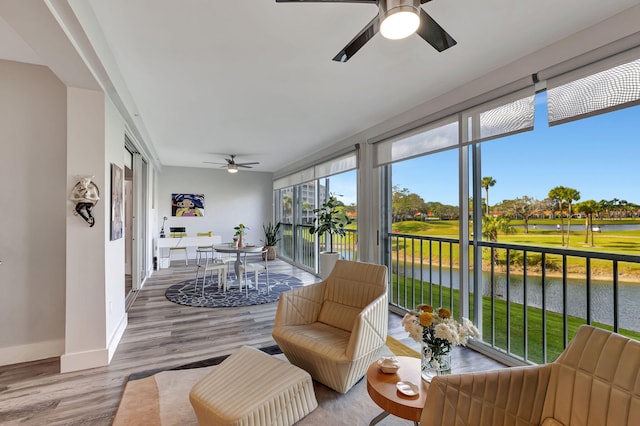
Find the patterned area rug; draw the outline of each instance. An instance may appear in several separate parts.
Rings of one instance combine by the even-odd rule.
[[[226,292],[218,289],[217,277],[207,278],[204,294],[202,296],[202,282],[200,278],[195,288],[195,279],[184,281],[173,285],[167,289],[165,295],[169,301],[183,305],[197,307],[235,307],[270,303],[278,301],[281,293],[303,285],[300,279],[286,274],[274,273],[269,273],[269,294],[267,294],[266,279],[266,274],[259,274],[258,283],[258,292],[255,288],[255,283],[251,284],[247,296],[244,287],[241,292],[237,288],[228,288]]]

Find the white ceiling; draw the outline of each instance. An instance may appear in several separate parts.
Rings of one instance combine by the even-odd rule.
[[[377,34],[346,64],[330,60],[378,13],[376,5],[325,3],[276,4],[274,0],[68,0],[118,92],[129,92],[131,114],[148,136],[162,165],[213,167],[202,161],[222,161],[228,154],[238,154],[237,161],[261,161],[253,170],[275,171],[449,91],[640,3],[636,0],[539,0],[535,2],[518,0],[435,0],[421,6],[459,42],[440,54],[416,35],[400,41],[389,41]],[[0,57],[38,63],[37,55],[12,35],[7,36],[7,24],[0,18]]]

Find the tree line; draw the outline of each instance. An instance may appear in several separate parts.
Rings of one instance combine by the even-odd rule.
[[[490,241],[497,241],[499,233],[510,233],[514,231],[510,224],[511,219],[519,219],[523,221],[525,234],[529,232],[529,219],[540,218],[560,219],[560,227],[562,246],[569,246],[569,230],[572,218],[580,214],[585,220],[585,243],[588,243],[589,234],[591,234],[591,243],[593,247],[593,220],[635,218],[639,216],[640,208],[637,204],[615,198],[608,200],[587,200],[580,202],[581,194],[576,188],[557,186],[549,190],[547,198],[540,200],[526,195],[510,200],[504,200],[496,204],[491,208],[489,202],[489,190],[498,183],[492,176],[482,177],[481,186],[486,194],[482,201],[483,219],[483,236]],[[446,205],[438,202],[425,202],[423,198],[406,188],[392,187],[392,214],[394,222],[406,220],[451,219],[459,219],[459,206]],[[470,211],[474,201],[470,199]],[[568,220],[565,231],[564,219]]]

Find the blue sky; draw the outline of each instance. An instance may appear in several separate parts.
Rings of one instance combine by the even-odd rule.
[[[577,189],[581,194],[581,201],[592,199],[596,200],[616,198],[640,204],[640,186],[638,172],[640,164],[640,105],[614,112],[551,127],[547,125],[546,110],[537,107],[534,131],[482,143],[482,176],[492,176],[497,184],[489,189],[489,201],[491,205],[506,199],[511,199],[525,195],[540,199],[546,198],[550,189],[559,185]],[[457,150],[444,152],[394,164],[393,169],[393,184],[421,195],[427,201],[439,201],[445,204],[458,205],[457,182]],[[544,95],[536,101],[544,100]]]
[[[338,199],[348,205],[353,204],[357,204],[357,198],[356,179],[357,175],[355,170],[354,170],[330,177],[330,192],[336,194]]]

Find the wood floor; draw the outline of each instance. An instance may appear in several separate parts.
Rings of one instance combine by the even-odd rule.
[[[138,293],[128,312],[128,327],[109,366],[65,374],[59,374],[59,359],[52,359],[0,367],[0,425],[111,425],[128,377],[132,373],[154,369],[162,369],[229,353],[243,345],[263,347],[275,344],[271,334],[277,303],[237,308],[195,308],[178,305],[167,301],[164,295],[166,288],[176,282],[193,277],[195,269],[175,264],[169,269],[155,272]],[[270,272],[284,273],[298,277],[306,284],[318,281],[316,277],[277,259],[270,264]],[[500,366],[470,350],[460,350],[460,360],[466,364],[483,365],[485,369]],[[410,340],[400,324],[400,317],[390,313],[389,334],[415,348],[417,344]]]

